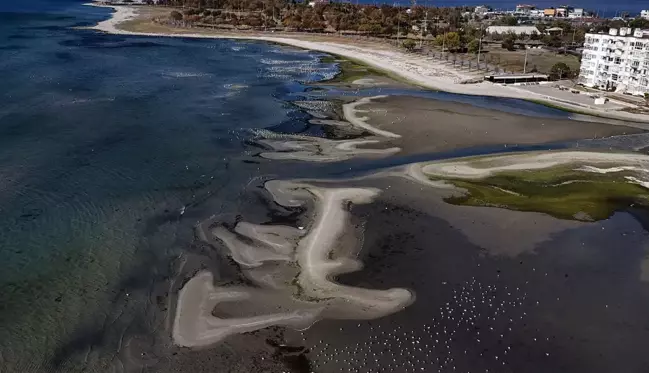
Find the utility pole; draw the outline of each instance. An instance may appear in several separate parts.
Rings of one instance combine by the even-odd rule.
[[[442,54],[442,57],[444,57],[445,45],[446,35],[446,31],[445,29],[443,36]]]
[[[399,9],[397,17],[398,17],[398,24],[397,41],[397,46],[401,45],[400,44],[400,9]]]
[[[481,51],[482,33],[482,22],[480,23],[479,40],[479,48],[477,58],[477,63],[478,71],[480,68],[480,61]]]
[[[572,43],[572,47],[576,46],[575,45],[576,27],[575,29],[574,27],[573,32]]]
[[[400,43],[400,7],[395,1],[394,5],[397,9],[397,19],[398,23],[397,36],[397,47],[399,47]]]
[[[529,48],[525,47],[525,54],[523,74],[526,74],[527,59],[528,55],[528,49]]]
[[[420,50],[423,46],[423,35],[424,31],[427,27],[427,19],[428,11],[426,11],[425,14],[425,19],[423,23],[422,22],[422,26],[420,34]]]

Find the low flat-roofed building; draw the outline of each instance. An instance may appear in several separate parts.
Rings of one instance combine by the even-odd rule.
[[[540,35],[541,34],[538,28],[534,26],[489,26],[486,30],[487,34],[502,34],[513,33],[517,35],[529,35],[536,34]]]
[[[505,74],[501,75],[489,75],[485,76],[485,80],[495,83],[504,84],[529,83],[532,82],[537,82],[548,81],[549,76],[544,74]]]

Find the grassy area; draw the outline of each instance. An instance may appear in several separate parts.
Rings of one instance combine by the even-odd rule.
[[[468,191],[465,195],[446,198],[446,202],[457,205],[486,206],[498,207],[521,211],[533,211],[545,213],[558,218],[576,220],[600,220],[608,218],[616,211],[632,204],[649,206],[649,190],[639,185],[626,181],[623,176],[631,176],[631,173],[625,172],[602,174],[578,171],[566,166],[530,171],[505,172],[479,180],[463,180],[453,179],[448,181]]]
[[[541,73],[548,74],[554,64],[561,62],[565,63],[574,72],[579,72],[580,64],[578,57],[566,54],[558,54],[554,52],[537,49],[529,49],[527,55],[527,67],[526,71],[529,72],[535,67]],[[522,72],[526,54],[524,50],[509,51],[498,47],[491,47],[486,50],[485,58],[492,64],[496,64],[500,67],[512,72]]]

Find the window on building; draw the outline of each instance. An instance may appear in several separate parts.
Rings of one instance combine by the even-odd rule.
[[[616,57],[614,60],[614,63],[617,65],[621,64],[621,59],[620,57]]]
[[[617,81],[619,76],[617,75],[619,74],[612,74],[612,75],[611,77],[613,81]]]

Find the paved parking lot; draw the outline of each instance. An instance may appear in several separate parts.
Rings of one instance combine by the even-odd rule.
[[[578,91],[581,93],[573,93],[571,89],[561,90],[557,88],[556,89],[557,83],[551,83],[547,84],[517,86],[516,88],[548,96],[556,100],[564,101],[576,104],[582,106],[587,106],[607,110],[618,110],[623,108],[626,106],[608,101],[607,103],[600,105],[595,105],[595,100],[589,93],[582,91]]]

